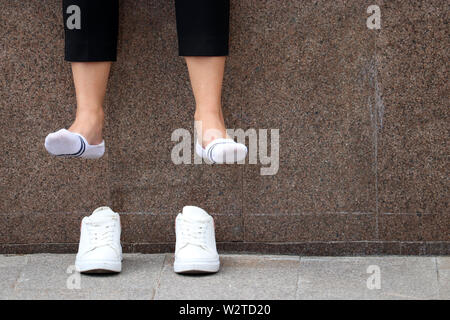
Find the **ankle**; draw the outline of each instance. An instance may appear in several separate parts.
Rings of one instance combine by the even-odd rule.
[[[85,137],[89,144],[95,145],[102,142],[102,133],[103,129],[104,115],[103,110],[98,111],[87,111],[77,112],[76,118],[69,130],[70,131],[78,133]]]

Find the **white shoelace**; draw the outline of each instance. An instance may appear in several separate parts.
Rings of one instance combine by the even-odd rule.
[[[195,245],[203,248],[207,250],[206,231],[206,223],[202,222],[193,221],[182,219],[180,229],[181,230],[182,242],[183,242],[182,247],[188,244]]]
[[[90,241],[91,246],[92,244],[93,249],[105,246],[113,246],[114,241],[114,237],[115,219],[110,222],[88,222],[86,223]]]

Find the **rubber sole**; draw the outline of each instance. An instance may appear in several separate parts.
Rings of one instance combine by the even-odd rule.
[[[122,263],[119,261],[120,262],[114,261],[85,261],[83,262],[76,262],[75,265],[76,271],[77,271],[81,273],[117,273],[121,272],[122,267]]]
[[[191,274],[196,273],[215,273],[219,271],[220,265],[220,261],[203,262],[193,261],[186,262],[182,261],[175,261],[174,266],[174,272],[177,273],[187,273]]]

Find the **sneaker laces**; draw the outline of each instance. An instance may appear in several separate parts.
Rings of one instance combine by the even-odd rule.
[[[188,244],[195,245],[203,248],[207,250],[206,231],[206,225],[204,222],[194,221],[183,219],[180,228],[181,234],[183,241],[182,248]]]
[[[103,222],[88,221],[86,224],[88,228],[87,229],[89,237],[90,243],[92,245],[93,249],[105,246],[109,246],[113,247],[114,241],[115,219],[108,222],[101,221]]]

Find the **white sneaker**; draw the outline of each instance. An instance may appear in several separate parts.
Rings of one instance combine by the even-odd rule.
[[[91,216],[83,218],[81,226],[81,234],[78,253],[76,257],[75,266],[78,272],[121,272],[122,252],[120,241],[121,228],[120,223],[120,216],[108,207],[100,207],[93,212]]]
[[[184,206],[182,213],[179,213],[176,219],[176,244],[174,270],[177,273],[209,273],[218,272],[220,265],[219,256],[217,252],[215,239],[214,222],[212,217],[205,211],[199,207],[191,206]]]

